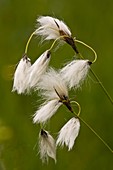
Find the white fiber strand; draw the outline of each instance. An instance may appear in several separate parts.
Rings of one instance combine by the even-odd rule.
[[[56,99],[54,100],[52,100],[44,103],[36,112],[34,116],[33,121],[35,123],[44,123],[52,117],[61,105],[63,103],[61,103]]]
[[[59,134],[56,144],[59,145],[64,146],[64,144],[67,146],[69,151],[71,150],[74,144],[75,140],[77,137],[79,133],[80,127],[80,122],[78,118],[74,118],[74,117],[70,119],[62,128],[59,133]]]
[[[60,72],[61,76],[66,83],[70,89],[74,87],[75,88],[79,88],[81,84],[82,84],[86,77],[88,73],[90,66],[89,61],[87,60],[75,60],[73,61],[65,66],[65,67],[60,70]]]
[[[48,16],[40,16],[37,20],[38,24],[39,22],[39,27],[36,31],[36,34],[39,35],[43,36],[46,40],[55,39],[61,36],[60,32],[62,31],[65,35],[71,36],[71,33],[68,27],[64,22],[52,17]]]
[[[25,93],[27,85],[27,81],[26,79],[28,74],[29,68],[30,70],[31,64],[30,59],[26,57],[23,57],[20,61],[18,65],[14,74],[14,78],[13,87],[12,91],[17,91],[18,94]]]
[[[41,132],[39,136],[39,149],[40,157],[42,161],[43,162],[48,161],[48,156],[55,160],[56,163],[56,147],[54,138],[49,134],[50,133],[44,130],[41,130]]]
[[[29,83],[29,88],[35,88],[37,85],[39,81],[42,76],[46,71],[49,64],[50,59],[51,55],[50,54],[50,50],[49,52],[48,50],[44,52],[35,62],[31,67],[29,71],[29,79],[28,77],[29,81],[28,79]]]
[[[45,73],[41,79],[41,80],[38,84],[37,89],[41,90],[40,91],[40,94],[45,98],[48,100],[54,99],[56,99],[54,98],[59,99],[59,97],[60,96],[68,96],[68,91],[67,87],[65,83],[61,77],[58,72],[57,73],[54,69],[50,68],[52,69],[49,69],[49,71]],[[57,90],[58,94],[56,92]],[[57,95],[59,94],[59,96]]]

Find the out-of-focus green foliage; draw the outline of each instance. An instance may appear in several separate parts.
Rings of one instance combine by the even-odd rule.
[[[92,67],[95,71],[111,95],[113,97],[113,77],[112,79],[113,71],[113,0],[102,0],[104,1],[96,0],[72,0],[68,1],[62,0],[36,0],[32,1],[24,0],[0,0],[0,170],[47,170],[54,169],[71,170],[75,169],[80,170],[93,170],[97,169],[108,170],[113,170],[113,155],[84,124],[81,123],[81,128],[79,137],[77,139],[72,151],[68,152],[66,148],[62,149],[58,148],[57,153],[57,164],[54,164],[53,160],[50,160],[48,165],[42,165],[41,161],[39,157],[37,149],[37,142],[39,130],[39,127],[32,124],[32,116],[40,103],[37,93],[29,96],[19,95],[11,92],[12,84],[12,79],[15,65],[20,59],[23,53],[24,53],[25,45],[36,24],[36,19],[38,15],[49,15],[57,17],[64,20],[71,29],[74,36],[92,46],[97,52],[98,56],[98,60]],[[82,110],[81,116],[106,140],[113,149],[113,107],[91,74],[82,89],[69,95],[74,98],[81,104]],[[74,54],[72,50],[68,45],[64,44],[52,55],[51,65],[57,68],[62,66],[66,62],[72,59]],[[56,137],[56,133],[71,116],[65,107],[62,107],[51,120],[47,129]],[[29,48],[28,54],[33,61],[49,46],[49,42],[43,45],[39,44],[39,39],[33,39]],[[88,55],[88,50],[82,46],[78,45],[79,49],[85,57],[90,59],[92,56]]]

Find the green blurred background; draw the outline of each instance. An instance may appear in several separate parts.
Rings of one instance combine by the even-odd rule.
[[[50,159],[48,165],[43,165],[39,157],[37,147],[38,149],[37,143],[39,128],[37,125],[33,125],[32,120],[32,116],[38,107],[39,103],[41,103],[36,93],[29,96],[19,95],[11,92],[12,86],[12,79],[14,70],[14,66],[20,59],[23,53],[24,53],[25,45],[36,24],[36,19],[38,15],[50,15],[64,20],[71,29],[74,36],[92,46],[96,51],[98,55],[98,60],[92,67],[98,75],[112,97],[113,95],[113,36],[113,0],[78,0],[68,0],[70,1],[63,0],[35,0],[31,1],[25,0],[22,1],[18,0],[0,0],[0,170],[58,170],[71,170],[75,169],[80,170],[113,170],[113,155],[89,129],[85,125],[81,123],[81,128],[79,137],[77,139],[72,151],[68,152],[66,147],[65,149],[58,148],[57,153],[57,164],[55,164],[53,160]],[[82,110],[81,115],[105,140],[113,149],[113,106],[109,101],[91,74],[88,79],[79,91],[72,92],[71,97],[75,98],[81,104]],[[64,63],[72,59],[74,54],[72,49],[66,44],[65,44],[59,48],[56,53],[53,53],[50,65],[56,68],[60,68]],[[51,120],[46,128],[50,131],[53,136],[55,137],[60,128],[61,128],[71,116],[65,107],[62,107]],[[34,38],[30,44],[28,55],[34,62],[38,56],[49,47],[51,43],[39,44],[39,39]],[[78,44],[79,49],[85,57],[90,59],[93,55],[85,48]]]

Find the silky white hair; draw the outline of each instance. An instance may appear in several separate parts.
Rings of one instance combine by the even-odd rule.
[[[81,83],[82,84],[86,77],[88,73],[90,67],[90,63],[89,60],[74,60],[68,64],[60,70],[60,74],[62,78],[70,89],[74,87],[75,89],[79,87],[80,87]]]
[[[70,119],[62,128],[59,133],[58,139],[57,140],[56,145],[59,145],[64,146],[64,144],[67,146],[69,151],[71,150],[74,144],[75,140],[77,137],[79,133],[80,127],[80,122],[78,118],[76,118],[74,117]]]
[[[70,36],[71,36],[71,34],[70,30],[66,24],[62,21],[56,18],[55,18],[48,16],[39,16],[41,17],[37,18],[37,21],[39,25],[39,27],[40,28],[36,29],[36,34],[44,37],[45,40],[56,39],[61,36],[60,31],[63,31],[64,34]]]
[[[56,163],[56,147],[54,138],[49,134],[49,132],[42,129],[39,135],[39,151],[40,157],[42,161],[43,162],[48,161],[48,157],[50,157],[55,160]]]
[[[67,98],[68,94],[68,90],[66,85],[62,78],[57,71],[56,71],[52,68],[50,68],[42,77],[36,88],[40,90],[40,95],[42,95],[45,99],[49,100],[54,99],[59,99],[60,95],[61,97],[66,96]]]
[[[29,70],[31,66],[31,63],[29,58],[25,56],[20,60],[20,61],[15,71],[14,75],[13,90],[12,88],[13,93],[15,91],[17,91],[18,94],[25,93],[27,85],[27,80],[26,80]]]
[[[51,55],[50,56],[50,51],[46,50],[34,63],[29,70],[28,78],[28,82],[29,86],[27,87],[31,88],[35,88],[37,85],[39,81],[42,76],[46,71],[48,67],[50,61]]]
[[[34,115],[33,119],[33,123],[44,123],[52,117],[56,112],[61,105],[62,103],[58,101],[60,100],[57,99],[56,99],[49,101],[47,103],[47,101],[41,105],[39,109],[38,109]]]

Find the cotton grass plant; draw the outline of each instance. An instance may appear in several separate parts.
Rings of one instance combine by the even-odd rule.
[[[62,21],[56,18],[48,16],[41,16],[37,18],[37,26],[36,30],[32,33],[27,42],[24,55],[18,64],[14,74],[13,91],[17,91],[18,94],[25,93],[29,94],[33,89],[36,93],[38,90],[39,97],[45,101],[39,106],[38,106],[37,110],[33,116],[33,123],[39,124],[40,128],[39,137],[39,152],[42,162],[48,161],[49,157],[53,159],[56,163],[56,149],[58,145],[62,146],[62,147],[66,146],[69,152],[73,148],[75,141],[79,134],[80,128],[80,122],[83,122],[101,141],[113,154],[113,150],[111,148],[89,124],[84,120],[82,118],[80,114],[81,110],[80,104],[76,101],[71,101],[69,95],[69,91],[75,90],[83,85],[83,83],[87,76],[89,71],[91,71],[93,75],[99,83],[99,84],[104,91],[111,103],[113,104],[113,100],[103,85],[100,81],[98,77],[91,68],[91,65],[94,64],[97,58],[97,55],[93,48],[92,48],[83,42],[72,37],[72,33],[66,24]],[[52,50],[56,42],[65,42],[69,44],[73,49],[75,53],[79,59],[75,59],[66,64],[63,68],[56,70],[49,66],[53,51]],[[72,118],[59,130],[58,135],[55,140],[45,128],[51,118],[58,110],[63,104],[71,114],[73,114]],[[44,53],[32,64],[31,64],[30,60],[27,56],[28,47],[31,40],[33,36],[39,36],[45,41],[49,40],[53,40],[53,42],[49,49],[46,49]],[[94,60],[92,61],[85,59],[77,49],[76,43],[81,43],[92,51],[94,55]],[[72,106],[72,103],[78,107],[78,112],[77,114]]]

